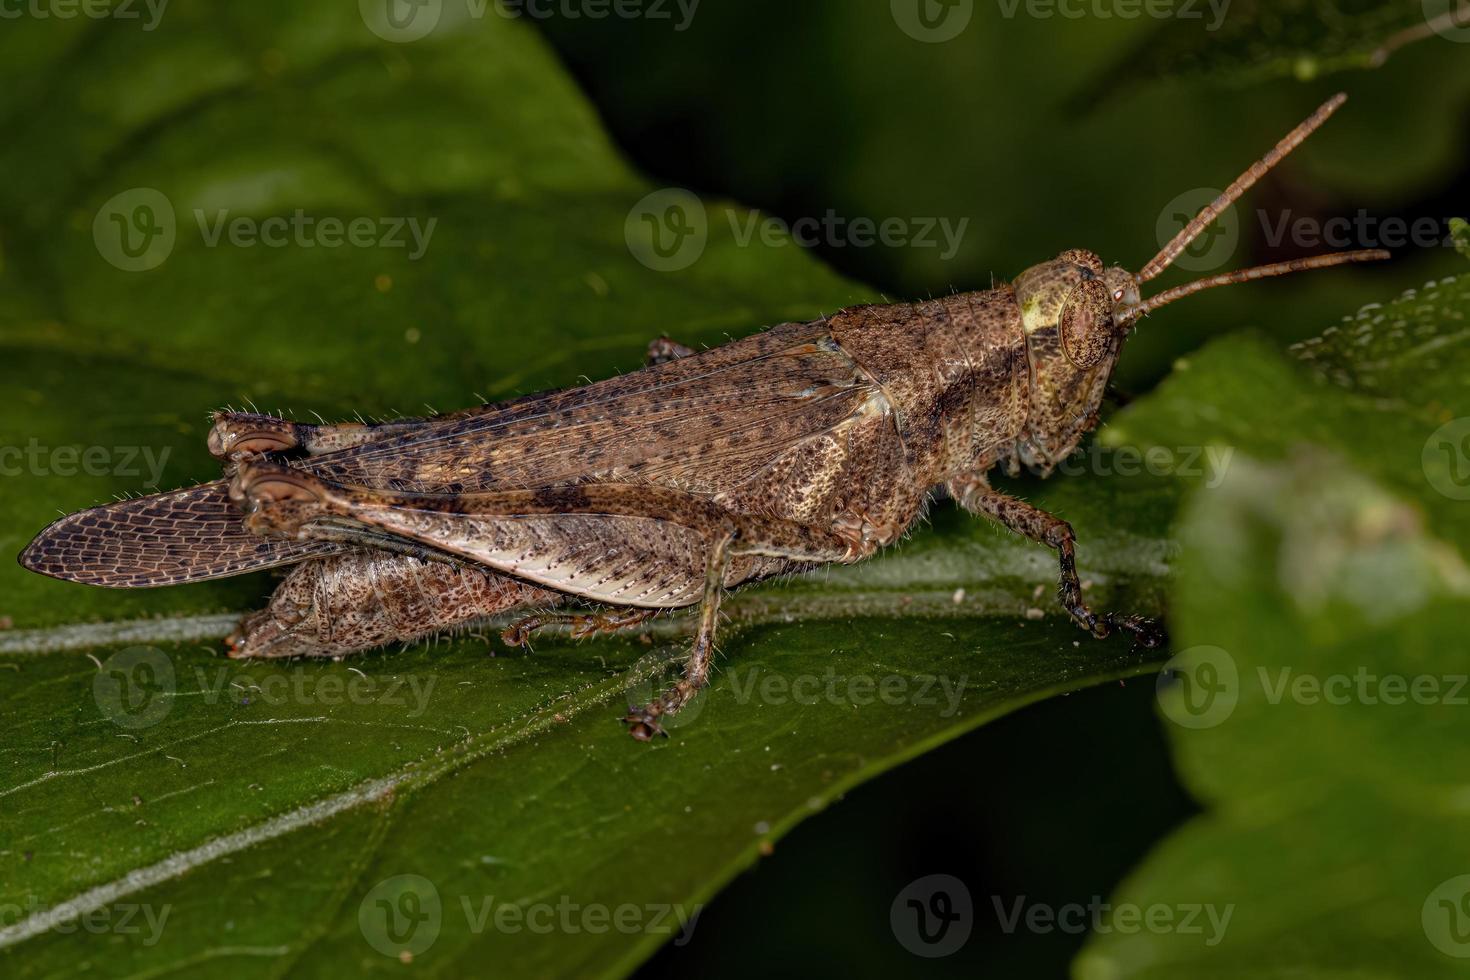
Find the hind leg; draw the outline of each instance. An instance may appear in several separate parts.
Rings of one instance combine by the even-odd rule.
[[[310,656],[340,656],[395,642],[408,642],[516,609],[558,605],[564,598],[559,594],[485,569],[457,566],[374,550],[355,550],[346,554],[307,561],[297,565],[275,591],[266,609],[245,617],[229,641],[231,658]]]
[[[509,646],[523,646],[527,644],[532,633],[543,628],[560,625],[570,627],[572,639],[582,639],[602,634],[610,634],[636,626],[657,615],[660,610],[629,607],[586,613],[566,613],[540,612],[525,617],[515,622],[501,633],[502,642]]]

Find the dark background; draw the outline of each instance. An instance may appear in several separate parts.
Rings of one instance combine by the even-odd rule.
[[[1135,269],[1155,250],[1158,208],[1183,189],[1223,185],[1331,92],[1346,87],[1354,96],[1347,110],[1254,192],[1255,206],[1323,219],[1364,209],[1377,218],[1451,215],[1465,210],[1467,47],[1434,39],[1402,51],[1373,73],[1345,73],[1325,80],[1269,79],[1246,86],[1209,76],[1118,81],[1166,24],[1004,17],[996,4],[979,2],[964,34],[944,44],[919,43],[898,30],[885,2],[704,1],[684,32],[668,21],[541,17],[542,31],[580,80],[624,152],[657,182],[756,207],[790,221],[807,215],[969,217],[964,249],[946,263],[933,250],[817,247],[824,261],[895,299],[988,286],[1066,247],[1087,247]],[[1196,810],[1172,772],[1149,677],[1050,701],[983,728],[858,789],[832,809],[807,821],[707,907],[690,946],[664,948],[640,972],[646,977],[816,973],[886,976],[920,970],[948,975],[1060,976],[1086,937],[1062,932],[1003,932],[993,902],[1084,903],[1108,894],[1156,841]],[[1401,250],[1396,272],[1366,269],[1354,277],[1307,277],[1218,292],[1132,340],[1117,378],[1128,391],[1143,391],[1181,355],[1225,330],[1262,325],[1283,344],[1321,331],[1320,309],[1345,314],[1388,293],[1387,279],[1410,263],[1429,277],[1448,260],[1444,252]],[[889,904],[909,882],[938,872],[964,880],[974,901],[975,931],[963,950],[945,959],[917,960],[896,941],[888,924]],[[1321,249],[1271,245],[1247,214],[1231,265],[1279,260]]]

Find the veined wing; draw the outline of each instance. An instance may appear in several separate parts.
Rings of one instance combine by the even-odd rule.
[[[407,491],[452,493],[541,487],[599,479],[638,479],[712,494],[750,479],[784,448],[830,428],[858,411],[873,391],[819,322],[786,324],[733,343],[635,373],[579,388],[528,396],[468,415],[427,421],[409,433],[335,453],[293,461],[292,465],[346,485]],[[108,587],[147,587],[213,579],[336,553],[342,545],[266,539],[246,532],[222,480],[196,487],[119,502],[68,515],[46,528],[19,557],[23,566],[46,575]]]
[[[466,492],[535,488],[592,480],[640,480],[711,494],[751,478],[782,449],[833,427],[859,410],[875,390],[819,323],[787,324],[725,346],[581,388],[525,398],[467,417],[430,422],[398,437],[317,458],[307,467],[333,482],[416,492]]]
[[[45,528],[20,555],[20,563],[30,570],[56,578],[113,588],[151,587],[226,577],[257,569],[289,564],[343,550],[342,546],[329,543],[279,541],[250,534],[243,528],[240,510],[228,498],[226,481],[221,480],[193,487],[118,502],[67,515]]]

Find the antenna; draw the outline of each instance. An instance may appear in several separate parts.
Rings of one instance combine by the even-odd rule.
[[[1382,249],[1366,249],[1307,257],[1220,274],[1174,287],[1157,294],[1127,309],[1125,314],[1117,318],[1120,327],[1130,325],[1138,319],[1174,301],[1209,288],[1298,272],[1353,263],[1387,260],[1392,254]]]
[[[1339,92],[1327,101],[1279,142],[1273,149],[1244,172],[1212,202],[1201,210],[1138,274],[1137,279],[1140,283],[1147,282],[1161,274],[1219,215],[1316,130],[1347,100],[1347,94]],[[1278,275],[1284,273],[1274,272],[1262,274]]]

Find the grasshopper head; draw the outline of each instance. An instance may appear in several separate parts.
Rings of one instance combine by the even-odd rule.
[[[1177,300],[1209,288],[1301,271],[1389,258],[1382,249],[1367,249],[1307,257],[1213,275],[1141,298],[1139,286],[1162,274],[1185,249],[1263,175],[1272,169],[1340,107],[1347,97],[1340,93],[1322,105],[1189,221],[1136,275],[1117,267],[1105,269],[1095,253],[1071,249],[1052,261],[1027,269],[1013,283],[1026,337],[1031,373],[1030,416],[1017,442],[1019,460],[1045,474],[1076,446],[1083,433],[1095,423],[1097,407],[1125,336],[1144,316]]]
[[[1129,326],[1135,320],[1129,315],[1140,299],[1137,279],[1121,267],[1106,268],[1091,251],[1072,249],[1054,259],[1025,270],[1014,282],[1032,372],[1028,424],[1018,445],[1022,463],[1046,474],[1074,448],[1084,432],[1095,423],[1097,409]]]

